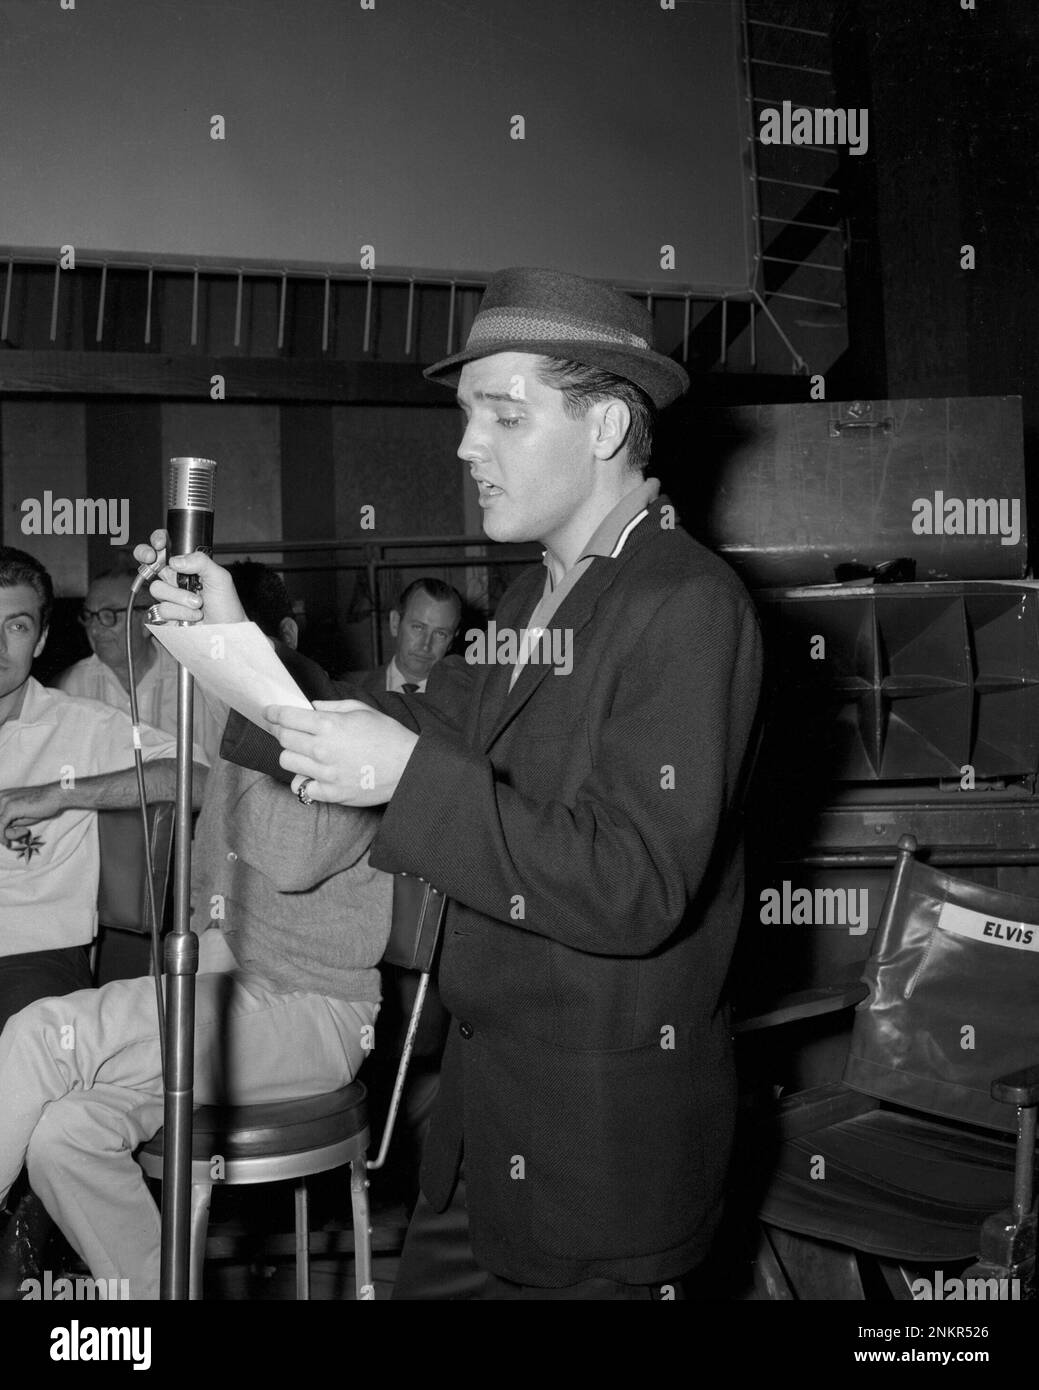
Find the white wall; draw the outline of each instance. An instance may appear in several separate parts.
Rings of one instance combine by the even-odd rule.
[[[214,541],[269,541],[281,537],[281,450],[278,406],[215,402],[206,404],[162,403],[161,408],[163,499],[166,495],[169,458],[180,456],[209,457],[217,462],[214,496]],[[256,556],[275,564],[280,556]],[[219,557],[224,564],[239,557],[228,555]]]
[[[83,0],[72,10],[53,0],[5,0],[0,56],[0,246],[164,253],[356,266],[362,244],[375,245],[376,268],[479,275],[508,264],[547,265],[626,283],[700,288],[745,286],[748,280],[740,91],[731,0],[660,7],[656,0],[379,0],[366,10],[355,0],[251,0],[233,5],[201,0]],[[676,246],[676,268],[661,272],[659,247]],[[212,116],[225,118],[226,139],[210,139]],[[525,118],[525,139],[509,138],[514,115]]]

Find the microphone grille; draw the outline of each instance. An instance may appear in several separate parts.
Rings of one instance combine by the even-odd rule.
[[[214,487],[216,464],[213,460],[195,457],[175,457],[170,459],[168,503],[169,508],[214,511]]]

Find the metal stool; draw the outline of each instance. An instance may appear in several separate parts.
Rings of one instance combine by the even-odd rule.
[[[355,1258],[355,1283],[357,1300],[374,1300],[367,1171],[384,1166],[398,1111],[446,906],[445,897],[419,877],[399,873],[394,880],[393,923],[383,960],[421,974],[378,1155],[373,1159],[365,1158],[370,1139],[366,1087],[358,1080],[337,1091],[299,1100],[239,1107],[203,1106],[193,1113],[192,1126],[189,1299],[200,1300],[211,1194],[214,1183],[245,1184],[296,1179],[295,1221],[298,1299],[309,1299],[309,1237],[306,1176],[349,1164]],[[136,1159],[147,1176],[161,1180],[163,1173],[163,1130],[136,1151]]]
[[[242,1107],[203,1106],[193,1114],[191,1189],[189,1299],[200,1299],[211,1196],[214,1183],[239,1185],[295,1179],[296,1298],[310,1299],[307,1176],[332,1170],[349,1163],[355,1259],[356,1299],[373,1299],[366,1153],[369,1141],[366,1088],[358,1080],[340,1090],[301,1100]],[[163,1130],[135,1155],[142,1169],[150,1178],[163,1178]]]

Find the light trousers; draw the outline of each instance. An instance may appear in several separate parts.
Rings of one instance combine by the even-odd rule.
[[[159,1293],[160,1215],[132,1154],[163,1125],[163,1093],[153,979],[145,977],[34,1002],[10,1019],[0,1036],[0,1206],[25,1163],[31,1185],[96,1279],[126,1279],[132,1299],[156,1299]],[[194,1095],[195,1105],[270,1103],[329,1092],[350,1083],[363,1061],[362,1030],[375,1022],[378,1004],[345,1002],[309,993],[280,993],[260,977],[239,970],[218,928],[201,934],[195,1010]]]

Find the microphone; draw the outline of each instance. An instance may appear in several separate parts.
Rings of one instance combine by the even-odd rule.
[[[195,457],[175,457],[170,460],[169,484],[166,529],[169,541],[167,553],[169,557],[199,551],[212,554],[213,532],[215,460]],[[202,586],[198,575],[178,575],[178,586],[197,592]]]

